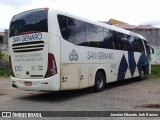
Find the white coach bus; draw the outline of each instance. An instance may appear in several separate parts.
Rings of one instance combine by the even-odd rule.
[[[102,23],[87,20],[71,15],[67,13],[48,8],[44,8],[40,9],[36,9],[20,13],[13,17],[10,24],[9,39],[9,53],[10,69],[12,86],[23,90],[46,91],[52,91],[67,90],[80,89],[89,87],[93,87],[95,91],[102,91],[107,83],[111,82],[118,81],[140,76],[140,79],[143,79],[143,75],[151,73],[150,58],[150,47],[144,37],[140,35],[117,27]]]

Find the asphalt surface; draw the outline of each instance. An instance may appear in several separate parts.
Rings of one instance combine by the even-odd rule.
[[[140,81],[137,79],[132,79],[120,82],[108,84],[105,90],[101,92],[97,93],[93,93],[90,89],[86,89],[70,91],[50,92],[41,92],[29,91],[25,91],[11,87],[10,82],[8,78],[0,78],[0,110],[3,111],[160,111],[159,105],[160,101],[160,79],[147,79]],[[86,117],[76,117],[69,118],[71,117],[63,118],[65,117],[60,118],[54,117],[54,119],[74,119],[78,120],[87,119],[87,120],[92,119],[102,119],[109,120],[107,119],[116,120],[127,120],[125,119],[132,120],[141,120],[160,119],[160,117],[106,117],[96,117],[92,118]],[[156,105],[152,108],[148,108],[144,105],[151,105],[149,104]],[[21,118],[11,118],[16,120]],[[38,120],[40,118],[34,118]],[[52,117],[47,119],[53,119]],[[1,120],[5,118],[0,118]],[[27,117],[23,119],[28,119]],[[42,120],[45,118],[41,118]]]

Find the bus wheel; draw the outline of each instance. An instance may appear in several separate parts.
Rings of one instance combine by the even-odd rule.
[[[100,71],[96,73],[95,80],[94,90],[95,92],[99,92],[103,90],[106,84],[105,80],[106,82],[105,77],[105,75],[101,72]]]
[[[140,73],[140,80],[143,80],[144,78],[144,70],[142,69]]]

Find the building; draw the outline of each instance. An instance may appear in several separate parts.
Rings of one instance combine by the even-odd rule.
[[[103,22],[111,25],[114,25],[121,28],[134,32],[140,34],[146,38],[149,43],[149,44],[153,46],[155,52],[154,53],[152,56],[152,63],[160,63],[160,28],[151,26],[152,25],[138,25],[140,26],[131,25],[127,23],[117,20],[113,19],[111,19],[107,22]]]

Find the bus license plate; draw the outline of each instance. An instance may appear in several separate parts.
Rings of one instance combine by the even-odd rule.
[[[25,81],[24,84],[26,86],[32,86],[32,82],[28,81]]]

